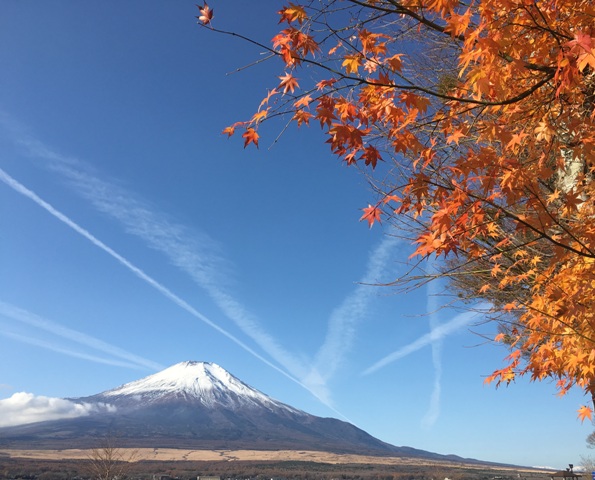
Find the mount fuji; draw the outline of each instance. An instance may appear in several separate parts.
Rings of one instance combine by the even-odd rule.
[[[216,364],[200,362],[183,362],[147,377],[92,396],[67,399],[85,407],[89,414],[81,417],[47,421],[24,425],[0,428],[0,446],[11,448],[72,448],[95,447],[100,439],[115,434],[122,446],[164,448],[281,450],[315,450],[331,452],[416,457],[456,460],[458,457],[440,455],[407,447],[397,447],[381,441],[349,423],[332,418],[317,417],[275,400],[244,383]]]

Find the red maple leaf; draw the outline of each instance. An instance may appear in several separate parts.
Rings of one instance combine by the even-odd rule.
[[[373,206],[369,204],[368,207],[361,209],[364,213],[360,219],[360,221],[365,220],[368,222],[370,229],[376,220],[381,224],[381,209],[377,206]]]
[[[371,165],[373,169],[376,167],[378,161],[383,159],[382,158],[379,152],[375,147],[370,145],[366,147],[364,152],[360,158],[365,160],[365,165]]]

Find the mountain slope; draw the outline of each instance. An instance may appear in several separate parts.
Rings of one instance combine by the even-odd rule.
[[[217,365],[203,362],[183,362],[153,375],[92,396],[68,399],[74,402],[93,406],[94,413],[80,418],[49,421],[0,429],[0,446],[17,448],[26,444],[28,448],[66,448],[95,446],[99,440],[107,435],[116,435],[122,445],[141,447],[164,447],[199,449],[321,450],[330,452],[414,456],[429,458],[447,458],[443,456],[407,447],[395,447],[377,439],[351,424],[336,419],[316,417],[277,401],[247,385]]]

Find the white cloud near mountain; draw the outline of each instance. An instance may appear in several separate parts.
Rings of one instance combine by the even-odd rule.
[[[6,399],[0,400],[0,427],[6,427],[45,421],[81,417],[97,412],[112,412],[116,410],[112,405],[106,404],[93,405],[86,403],[76,403],[66,399],[38,396],[25,392],[18,392]]]

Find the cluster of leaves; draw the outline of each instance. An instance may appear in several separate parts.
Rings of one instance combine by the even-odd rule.
[[[506,324],[495,340],[506,342],[511,350],[506,367],[493,372],[488,381],[510,383],[517,375],[529,375],[534,381],[553,377],[561,394],[576,386],[595,396],[595,235],[593,178],[595,161],[595,5],[589,0],[485,0],[470,3],[456,0],[312,0],[289,4],[279,12],[282,28],[269,45],[258,44],[272,56],[282,60],[283,72],[252,118],[224,129],[230,137],[240,128],[245,146],[259,143],[258,127],[265,119],[285,115],[299,126],[317,122],[327,135],[331,151],[348,164],[361,164],[372,173],[383,167],[382,181],[373,180],[379,199],[365,209],[362,218],[371,225],[381,221],[398,222],[416,244],[415,256],[446,258],[444,272],[467,298],[486,298],[497,311],[506,313]],[[201,10],[204,24],[221,33],[229,33],[213,26],[211,10]],[[591,417],[591,407],[581,407],[579,417]],[[299,78],[307,64],[308,79]]]

